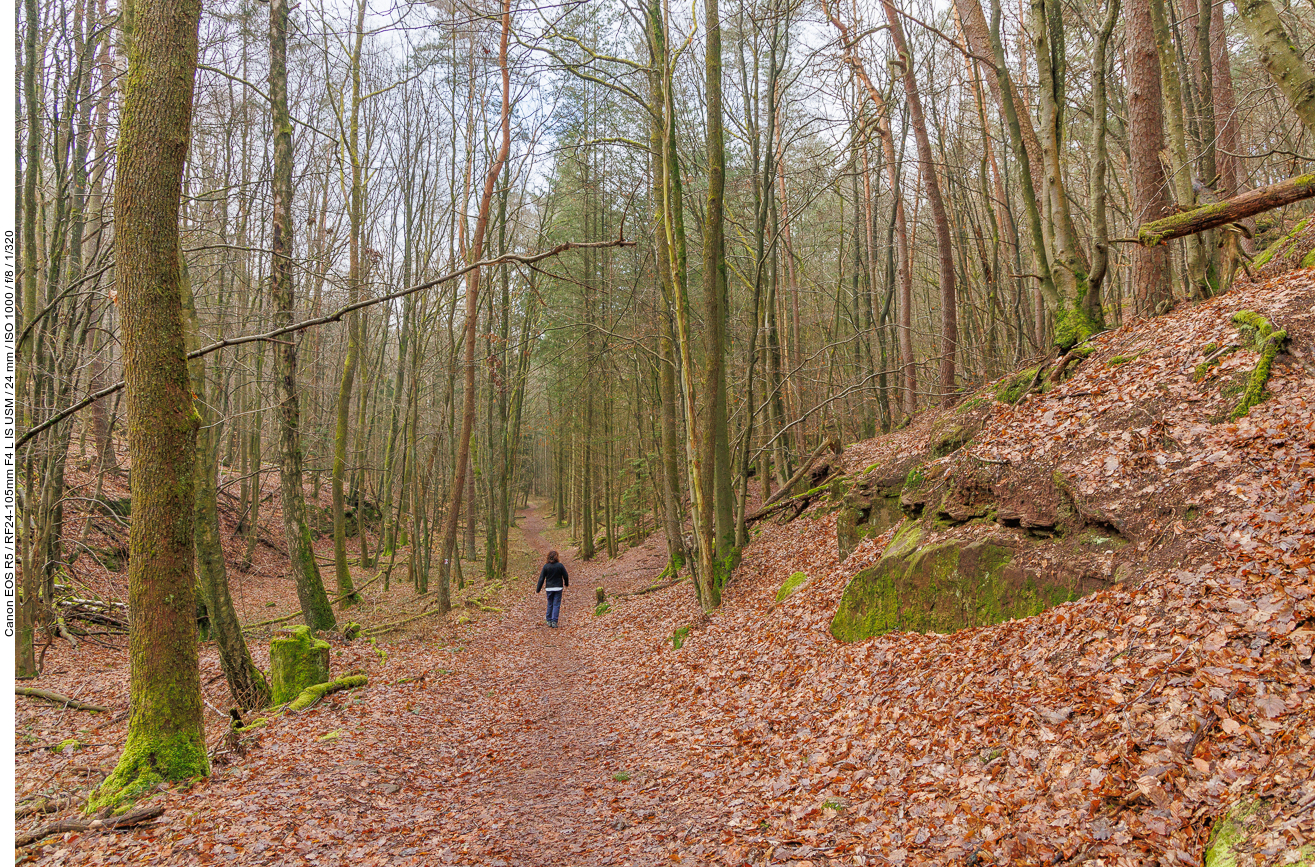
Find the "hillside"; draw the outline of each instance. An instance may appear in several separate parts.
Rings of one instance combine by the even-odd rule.
[[[846,447],[841,469],[795,521],[762,520],[716,614],[700,614],[687,581],[649,593],[664,562],[657,536],[613,561],[573,562],[563,631],[546,630],[527,581],[515,582],[473,622],[426,625],[379,645],[336,642],[334,668],[369,673],[369,688],[333,696],[294,719],[278,718],[230,751],[215,724],[216,771],[208,781],[160,796],[169,810],[156,826],[116,835],[74,834],[29,850],[28,863],[184,863],[223,858],[239,864],[1196,864],[1231,814],[1236,864],[1310,863],[1315,848],[1315,701],[1311,663],[1315,632],[1315,368],[1315,270],[1304,270],[1096,337],[1059,382],[1024,371],[892,435]],[[20,756],[20,795],[96,782],[122,733],[122,713],[90,733],[76,712],[28,706],[19,725],[52,740],[80,736],[89,749]],[[126,654],[55,645],[45,686],[126,710]],[[897,604],[880,637],[840,643],[832,622],[859,574],[884,575]],[[1273,360],[1264,400],[1230,421],[1260,356],[1231,319],[1245,309],[1288,331],[1288,351]],[[1028,617],[946,633],[899,631],[1056,601],[1069,599]],[[538,553],[559,542],[536,508],[521,521],[522,544]],[[967,551],[1008,551],[1001,568],[974,574]],[[918,573],[916,565],[956,551],[951,568]],[[592,587],[606,588],[610,609],[593,614]],[[925,603],[949,587],[956,605]],[[392,605],[373,587],[366,605]]]

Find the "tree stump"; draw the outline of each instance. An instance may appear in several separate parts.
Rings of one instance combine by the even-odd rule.
[[[279,705],[294,700],[304,689],[329,681],[329,642],[314,637],[307,626],[301,625],[291,629],[291,636],[272,639],[270,652],[272,704]]]
[[[606,600],[605,595],[605,589],[602,587],[596,587],[596,603],[600,605],[604,604]]]

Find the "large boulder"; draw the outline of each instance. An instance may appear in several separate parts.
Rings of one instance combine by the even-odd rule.
[[[950,540],[921,546],[921,529],[911,523],[899,531],[878,562],[855,575],[846,587],[830,628],[833,636],[842,641],[856,641],[894,631],[947,632],[1034,615],[1051,606],[1077,598],[1094,588],[1061,576],[1057,581],[1011,565],[1015,555],[1013,548],[987,540],[968,542]]]

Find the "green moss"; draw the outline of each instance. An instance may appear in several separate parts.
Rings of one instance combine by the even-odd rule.
[[[679,650],[688,636],[691,629],[690,625],[686,625],[675,629],[671,638],[673,649]]]
[[[603,616],[611,611],[610,603],[603,601],[605,602],[598,603],[595,608],[593,614],[596,616]]]
[[[1133,359],[1129,356],[1119,355],[1111,358],[1108,363],[1109,366],[1119,366],[1128,363]]]
[[[915,548],[918,537],[911,532],[903,539],[897,536],[879,562],[855,575],[846,587],[831,624],[832,635],[842,641],[854,641],[897,630],[944,633],[1033,615],[1051,606],[1077,598],[1081,593],[1067,585],[1040,581],[1028,576],[1004,577],[1014,551],[988,542],[962,543],[951,541]]]
[[[293,628],[289,637],[272,639],[270,652],[271,670],[271,701],[275,706],[293,700],[306,688],[329,680],[329,642],[314,637],[307,626],[301,625]]]
[[[1252,264],[1254,268],[1262,268],[1287,249],[1305,229],[1311,218],[1308,217],[1298,222],[1294,229],[1271,244],[1263,251],[1254,258]]]
[[[288,711],[299,712],[307,709],[329,694],[343,690],[364,687],[369,679],[364,675],[350,675],[336,680],[314,685],[306,688],[293,700],[288,705]]]
[[[180,782],[207,775],[209,767],[203,731],[164,733],[157,731],[140,734],[130,726],[129,735],[122,754],[116,767],[87,802],[86,809],[87,814],[100,813],[108,808],[117,814],[126,811],[139,799],[163,783]]]
[[[978,395],[964,402],[960,407],[960,411],[967,412],[977,409],[990,403],[990,399],[982,395]]]
[[[1038,371],[1037,367],[1032,367],[1015,374],[1001,381],[995,389],[995,397],[997,401],[1004,403],[1017,403],[1028,390]]]
[[[923,530],[916,522],[908,521],[898,530],[883,552],[883,558],[890,557],[905,557],[917,547],[923,535]]]
[[[1264,400],[1267,395],[1265,388],[1269,379],[1273,360],[1282,349],[1287,339],[1287,331],[1276,330],[1268,320],[1253,311],[1243,310],[1234,314],[1231,320],[1238,328],[1244,340],[1248,340],[1261,355],[1249,379],[1242,399],[1230,415],[1230,419],[1235,420],[1248,414],[1251,408]]]
[[[631,779],[631,775],[627,772],[621,771],[622,772],[617,772],[612,775],[612,779],[617,782],[627,782]]]
[[[904,485],[905,490],[917,489],[926,479],[926,468],[920,465],[910,470],[906,477]]]
[[[1304,255],[1299,264],[1299,268],[1315,268],[1315,248],[1313,248]]]
[[[76,738],[70,738],[63,741],[54,747],[53,751],[58,754],[62,754],[65,752],[74,752],[86,746]]]
[[[786,579],[778,590],[775,598],[778,603],[783,601],[793,594],[798,588],[808,580],[808,576],[803,571],[796,571]]]
[[[1054,324],[1055,338],[1055,343],[1061,351],[1066,351],[1091,337],[1098,330],[1091,318],[1084,310],[1079,307],[1066,310],[1060,310],[1056,316]]]

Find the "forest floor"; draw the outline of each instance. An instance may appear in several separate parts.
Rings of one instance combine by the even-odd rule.
[[[20,852],[22,864],[468,865],[791,865],[984,864],[1199,865],[1212,831],[1230,811],[1244,836],[1236,864],[1309,864],[1315,857],[1315,371],[1315,268],[1101,335],[1074,375],[1046,394],[995,405],[971,452],[991,466],[1031,467],[1055,458],[1086,506],[1105,515],[1129,540],[1116,556],[1139,564],[1134,577],[1028,618],[946,634],[897,633],[840,645],[827,629],[849,578],[877,559],[894,531],[862,541],[843,563],[837,555],[834,510],[821,506],[786,524],[763,522],[715,613],[701,614],[688,581],[651,591],[666,558],[657,536],[611,560],[576,561],[540,506],[518,522],[515,579],[500,588],[471,583],[447,621],[419,620],[376,641],[333,642],[334,673],[365,672],[370,683],[256,730],[234,751],[224,745],[223,684],[212,647],[203,648],[202,671],[214,765],[210,778],[156,796],[167,812],[153,825],[123,832],[66,833]],[[112,768],[126,729],[127,651],[58,641],[35,685],[110,707],[102,716],[19,699],[18,797],[85,793]],[[1288,329],[1294,355],[1275,363],[1266,400],[1236,422],[1221,417],[1257,356],[1244,346],[1198,377],[1211,344],[1237,339],[1231,314],[1256,309]],[[558,631],[547,628],[530,576],[548,547],[561,549],[572,577]],[[900,432],[846,449],[845,463],[861,466],[926,446],[935,412]],[[258,563],[243,592],[243,618],[296,609],[289,583]],[[388,595],[372,585],[363,608],[376,623],[414,611],[418,596],[397,579]],[[808,577],[794,595],[777,599],[784,580],[798,570]],[[1008,531],[987,522],[952,529],[967,535]],[[606,591],[611,610],[594,614],[596,586]],[[264,644],[252,641],[257,664],[268,662]],[[23,818],[20,831],[51,819]]]

